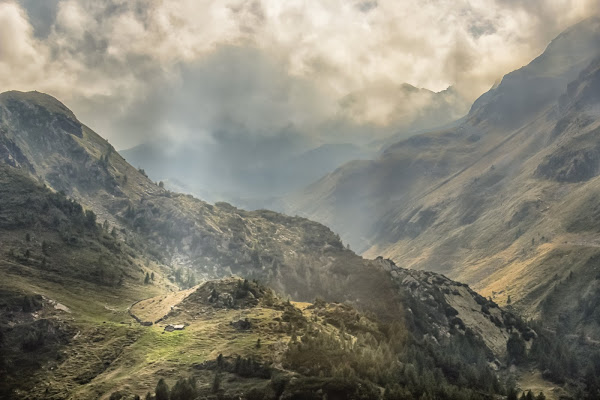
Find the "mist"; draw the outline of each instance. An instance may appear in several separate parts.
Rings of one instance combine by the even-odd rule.
[[[229,196],[215,196],[211,198],[270,197],[304,186],[349,160],[376,156],[383,144],[454,121],[467,113],[472,102],[506,73],[523,65],[542,52],[552,37],[566,27],[599,11],[596,1],[559,0],[532,2],[505,0],[482,0],[467,2],[404,2],[401,8],[394,1],[311,2],[245,1],[205,2],[199,8],[197,2],[56,0],[41,3],[28,0],[0,2],[0,86],[5,90],[40,90],[56,96],[77,114],[81,121],[105,137],[134,163],[148,170],[154,180],[177,181],[197,193],[230,192]],[[151,156],[141,154],[143,149],[160,149]]]

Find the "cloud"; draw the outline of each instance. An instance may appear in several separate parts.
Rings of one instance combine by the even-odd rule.
[[[267,55],[254,47],[220,46],[208,56],[197,62],[182,66],[180,76],[180,84],[172,95],[176,102],[172,108],[171,119],[182,121],[189,125],[195,125],[198,129],[211,131],[213,136],[234,134],[233,130],[257,136],[267,136],[290,127],[307,126],[331,113],[332,101],[325,93],[320,93],[317,86],[310,81],[301,77],[289,76],[278,54]]]
[[[43,68],[45,62],[43,49],[39,49],[35,39],[33,37],[33,30],[27,19],[26,15],[16,4],[10,3],[0,3],[0,75],[4,78],[2,86],[6,87],[11,78],[17,80],[25,80],[34,78],[40,68]],[[19,66],[18,70],[15,66]]]
[[[522,66],[543,51],[548,42],[565,27],[600,11],[597,0],[404,0],[353,1],[341,0],[226,0],[220,1],[168,0],[21,0],[0,2],[0,85],[3,89],[42,90],[59,97],[85,121],[121,148],[155,137],[204,134],[216,141],[234,131],[265,138],[291,127],[313,138],[326,134],[337,135],[341,132],[322,132],[322,126],[360,126],[364,124],[396,124],[412,120],[419,110],[406,104],[423,100],[389,92],[405,83],[439,92],[452,84],[456,94],[471,101],[505,73]],[[359,93],[370,96],[351,114],[340,108],[342,100]],[[392,115],[407,115],[400,121]]]

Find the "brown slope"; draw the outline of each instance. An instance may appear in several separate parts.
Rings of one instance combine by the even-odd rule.
[[[593,276],[588,261],[596,252],[594,235],[597,164],[598,125],[597,74],[598,62],[591,61],[600,53],[600,19],[590,19],[568,30],[553,41],[544,54],[529,65],[505,77],[502,83],[478,100],[467,118],[456,128],[420,135],[392,146],[377,160],[346,165],[316,183],[301,195],[290,200],[292,209],[317,220],[327,220],[335,229],[350,228],[342,236],[369,257],[381,254],[406,267],[443,272],[452,278],[473,284],[476,289],[504,303],[511,294],[513,304],[529,315],[540,315],[543,300],[551,294],[556,283],[568,276],[573,268],[593,282]],[[359,221],[360,229],[371,234],[361,235],[351,230],[353,221]],[[529,104],[515,113],[514,106],[522,103],[524,93]]]
[[[528,314],[535,315],[540,311],[539,304],[553,287],[552,280],[559,281],[575,269],[583,268],[588,258],[596,252],[594,233],[595,210],[592,206],[598,192],[598,175],[600,164],[598,156],[600,124],[597,93],[598,63],[593,63],[571,86],[570,93],[561,99],[562,108],[554,107],[514,134],[500,146],[442,186],[418,200],[424,208],[435,211],[432,226],[425,229],[414,238],[402,238],[388,247],[386,253],[415,268],[430,268],[435,265],[455,278],[472,283],[486,295],[497,295],[499,301],[506,301],[509,293]],[[565,257],[572,260],[567,263],[557,261]],[[589,277],[592,270],[579,271]],[[391,219],[388,227],[399,221]],[[443,203],[435,200],[444,197]]]

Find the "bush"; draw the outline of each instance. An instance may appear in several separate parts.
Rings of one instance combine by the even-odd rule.
[[[124,396],[121,392],[117,391],[118,392],[114,392],[110,395],[109,400],[121,400]]]
[[[32,351],[36,350],[40,348],[44,345],[45,338],[43,332],[40,330],[35,329],[28,332],[24,337],[21,346],[24,351]]]
[[[23,297],[22,306],[22,311],[25,312],[34,312],[42,308],[42,296],[40,295],[32,295],[30,296],[26,295]]]

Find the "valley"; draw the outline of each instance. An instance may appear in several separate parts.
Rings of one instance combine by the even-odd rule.
[[[406,397],[423,389],[453,397],[477,391],[500,393],[506,388],[495,376],[488,363],[499,366],[510,360],[506,344],[514,337],[531,342],[533,333],[519,317],[506,312],[461,284],[431,273],[409,272],[382,258],[365,260],[343,246],[338,236],[324,226],[299,217],[289,217],[269,211],[243,211],[223,202],[211,205],[190,196],[169,192],[126,163],[107,142],[83,125],[57,100],[41,93],[8,92],[1,95],[2,139],[0,234],[4,248],[0,258],[3,298],[0,324],[5,352],[3,364],[7,378],[1,392],[11,397],[80,398],[136,397],[152,391],[162,377],[172,389],[191,386],[190,376],[195,378],[193,391],[223,398],[254,389],[259,397],[294,395],[326,390],[370,398],[386,388]],[[408,382],[400,388],[386,371],[392,357],[398,356],[424,373],[417,375],[400,363],[393,370]],[[436,364],[447,369],[434,386],[430,369]],[[231,363],[238,359],[250,364],[242,372]],[[463,364],[462,357],[482,367],[476,370]],[[350,368],[342,371],[343,360],[351,360]],[[454,351],[462,347],[470,349],[464,355]],[[215,369],[214,360],[224,363]]]
[[[344,28],[327,19],[325,6],[311,14],[308,32],[330,26],[328,34],[288,36],[286,45],[267,54],[271,35],[255,41],[259,27],[286,31],[303,11],[266,8],[261,2],[210,8],[193,25],[219,32],[213,20],[235,18],[227,39],[211,44],[212,36],[173,28],[186,22],[176,6],[163,16],[163,4],[102,4],[85,11],[64,0],[36,12],[55,11],[47,33],[42,33],[32,2],[0,2],[0,29],[22,29],[32,37],[23,70],[66,58],[53,77],[0,93],[0,399],[255,400],[595,400],[600,396],[600,17],[575,7],[536,39],[514,30],[532,16],[524,5],[503,4],[488,20],[466,5],[450,17],[463,21],[464,29],[417,46],[423,32],[374,35],[388,39],[395,51],[369,51],[356,58],[336,41],[321,40]],[[362,23],[353,40],[378,30],[379,2],[361,2],[344,7],[344,21],[352,14]],[[501,69],[535,50],[566,21],[574,21],[527,64],[503,75],[485,94],[477,90]],[[92,34],[74,20],[88,13],[109,26],[120,15],[114,40]],[[58,88],[74,69],[86,70],[63,101]],[[151,27],[155,55],[131,38]],[[84,42],[66,51],[64,37],[80,28]],[[440,89],[434,91],[398,81],[398,67],[414,80]],[[177,55],[179,42],[198,36],[206,38],[206,46],[192,45]],[[0,79],[5,70],[4,54],[20,48],[0,45]],[[109,84],[89,71],[111,70]],[[138,144],[119,152],[111,142]],[[545,16],[540,14],[530,29],[541,29]],[[395,15],[386,32],[403,20]],[[318,36],[319,52],[308,54]],[[513,47],[502,48],[498,34]],[[176,36],[177,44],[162,41]]]

